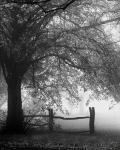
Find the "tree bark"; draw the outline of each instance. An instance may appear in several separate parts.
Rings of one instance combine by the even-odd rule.
[[[8,110],[7,115],[6,128],[8,132],[17,133],[19,133],[23,132],[24,128],[23,124],[24,120],[23,112],[22,107],[21,92],[21,78],[20,78],[16,76],[17,77],[10,77],[8,80],[8,84],[7,82],[8,86]]]

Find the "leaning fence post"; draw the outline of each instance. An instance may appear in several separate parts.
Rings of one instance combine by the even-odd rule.
[[[53,131],[53,109],[49,109],[49,131]]]
[[[89,107],[90,115],[89,126],[90,130],[90,134],[94,134],[95,130],[94,126],[95,116],[95,111],[94,107]]]

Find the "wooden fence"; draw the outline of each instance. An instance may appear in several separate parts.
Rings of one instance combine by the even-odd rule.
[[[94,134],[95,130],[94,126],[95,116],[95,111],[94,107],[89,107],[90,116],[78,117],[71,118],[67,118],[59,116],[54,116],[53,109],[48,109],[49,113],[49,115],[34,115],[34,117],[48,117],[49,119],[47,120],[49,120],[47,124],[44,125],[48,125],[49,129],[49,131],[53,131],[54,123],[54,119],[70,120],[72,120],[85,119],[89,119],[89,131],[83,131],[85,132],[89,132],[90,134]],[[24,116],[27,117],[33,117],[33,115],[26,115],[28,116]]]

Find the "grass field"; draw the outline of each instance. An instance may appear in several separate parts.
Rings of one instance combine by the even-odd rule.
[[[17,150],[20,146],[22,150],[23,147],[27,147],[25,149],[28,147],[32,149],[36,148],[39,149],[42,147],[52,149],[74,149],[93,150],[120,150],[120,133],[114,132],[101,131],[99,132],[98,132],[93,135],[89,135],[89,133],[82,134],[78,133],[57,133],[53,132],[53,133],[46,132],[42,132],[30,133],[26,135],[4,135],[0,136],[0,145],[3,145],[7,147],[7,146],[15,149],[15,146]]]

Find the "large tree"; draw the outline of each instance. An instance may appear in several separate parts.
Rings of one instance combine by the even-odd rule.
[[[1,40],[0,53],[0,60],[3,72],[6,82],[8,86],[8,104],[7,125],[7,129],[11,131],[19,132],[23,130],[23,116],[21,96],[21,85],[22,79],[25,73],[28,69],[34,62],[39,60],[39,61],[49,56],[50,54],[51,56],[50,51],[46,51],[48,45],[45,45],[45,41],[48,40],[43,37],[47,36],[47,29],[46,27],[52,18],[56,13],[59,9],[65,10],[73,1],[69,1],[63,2],[62,1],[55,3],[56,2],[46,1],[41,1],[38,3],[27,3],[27,1],[24,3],[19,2],[15,1],[9,2],[3,1],[0,5],[0,9],[1,15],[0,19],[1,21],[0,28],[1,32],[0,36]]]
[[[7,126],[7,130],[14,132],[21,132],[23,129],[23,115],[21,95],[21,86],[22,80],[26,72],[33,66],[37,63],[39,64],[39,71],[42,72],[48,68],[44,65],[47,61],[49,62],[54,60],[57,65],[65,63],[69,69],[68,65],[75,68],[80,69],[88,75],[94,78],[98,69],[100,69],[99,74],[102,74],[103,70],[105,71],[106,67],[102,67],[105,62],[106,58],[110,56],[111,51],[109,51],[109,47],[112,50],[113,47],[108,46],[109,44],[108,40],[104,40],[106,39],[101,28],[96,28],[96,27],[111,21],[101,21],[102,11],[95,11],[96,5],[91,1],[77,1],[73,0],[59,1],[46,0],[44,1],[28,1],[24,1],[24,3],[16,1],[9,2],[3,1],[0,5],[0,14],[1,12],[0,21],[1,21],[0,28],[0,62],[5,79],[8,86],[8,103]],[[98,63],[99,57],[102,60],[101,65]],[[57,59],[59,63],[56,63],[55,59]],[[69,17],[72,15],[73,19]]]
[[[50,34],[48,34],[48,28],[47,26],[50,21],[56,14],[62,10],[64,10],[74,2],[76,0],[60,1],[49,1],[45,0],[47,1],[39,1],[39,3],[35,2],[29,3],[26,0],[24,3],[16,1],[13,1],[9,2],[5,1],[1,2],[0,7],[1,16],[0,19],[1,22],[0,27],[0,32],[1,32],[0,36],[1,40],[0,47],[0,62],[6,82],[8,86],[8,105],[7,124],[7,128],[10,132],[11,131],[19,132],[23,130],[23,116],[21,96],[21,88],[22,78],[29,68],[34,62],[41,61],[46,58],[50,56],[56,55],[57,56],[55,51],[50,47],[53,47],[49,44],[53,44],[53,41],[52,41],[48,43],[47,38]]]

